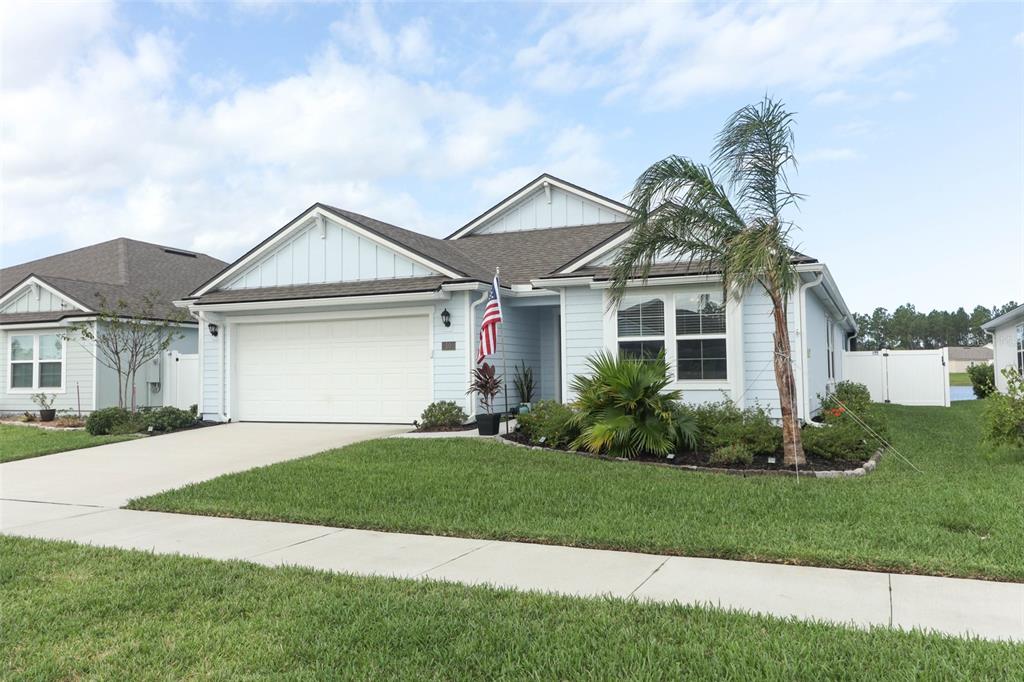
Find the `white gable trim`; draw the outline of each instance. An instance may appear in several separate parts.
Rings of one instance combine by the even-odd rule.
[[[629,229],[598,248],[578,258],[556,272],[556,274],[569,274],[575,272],[586,265],[600,259],[607,254],[624,244],[633,235],[633,229]]]
[[[79,310],[85,312],[94,312],[94,311],[63,292],[48,284],[34,275],[31,275],[18,286],[0,298],[0,308],[19,297],[28,288],[34,285],[44,289],[53,295],[66,301],[73,305]]]
[[[452,234],[446,239],[455,240],[471,233],[479,227],[537,190],[546,186],[558,188],[568,193],[576,195],[598,204],[618,213],[627,213],[631,210],[629,207],[545,174],[502,201]]]
[[[271,239],[228,268],[190,296],[196,297],[202,296],[245,270],[296,233],[309,227],[315,220],[329,220],[339,224],[362,237],[381,245],[421,265],[453,279],[459,279],[465,277],[436,262],[430,260],[355,223],[318,206],[314,206],[294,220]]]

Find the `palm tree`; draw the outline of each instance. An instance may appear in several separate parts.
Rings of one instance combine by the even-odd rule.
[[[655,262],[670,259],[686,263],[700,273],[720,273],[726,293],[738,299],[753,286],[762,286],[773,305],[774,337],[774,370],[781,408],[785,464],[791,466],[805,463],[796,409],[796,392],[787,322],[787,302],[798,281],[789,235],[793,225],[782,214],[803,197],[789,189],[786,169],[797,166],[793,153],[793,116],[782,103],[767,97],[758,104],[746,106],[732,115],[718,136],[709,167],[675,154],[655,163],[638,178],[629,198],[635,212],[632,221],[633,233],[613,263],[613,301],[620,301],[629,280],[646,281]]]

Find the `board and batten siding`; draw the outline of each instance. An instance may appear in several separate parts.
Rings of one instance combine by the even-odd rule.
[[[5,314],[48,312],[75,309],[75,306],[61,297],[38,285],[30,284],[21,294],[0,308],[0,313]]]
[[[323,228],[316,224],[301,230],[223,287],[230,290],[266,287],[429,276],[436,273],[380,244],[364,237],[326,218]]]
[[[62,390],[42,389],[39,392],[56,395],[53,407],[59,411],[66,410],[88,412],[93,410],[95,370],[96,364],[91,341],[73,340],[64,342],[65,349],[64,386]],[[67,328],[50,328],[3,330],[0,334],[0,394],[0,412],[36,412],[39,408],[31,399],[32,393],[10,393],[9,361],[10,337],[16,335],[60,334],[67,332]]]
[[[553,186],[550,189],[550,201],[543,187],[538,189],[498,214],[492,217],[474,229],[473,234],[488,234],[560,227],[613,223],[627,220],[626,215],[584,197]]]
[[[544,400],[557,400],[560,396],[561,371],[560,366],[560,330],[559,311],[556,305],[537,309],[537,317],[539,325],[540,357],[540,374],[534,377],[538,387],[538,398]]]

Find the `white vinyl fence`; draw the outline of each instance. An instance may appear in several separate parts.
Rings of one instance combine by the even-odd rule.
[[[919,406],[950,406],[950,394],[947,349],[931,350],[912,350],[850,351],[844,352],[844,379],[865,384],[869,389],[873,401]]]
[[[164,354],[163,371],[163,405],[176,407],[180,409],[188,410],[192,405],[198,404],[200,379],[198,354],[182,354],[175,351],[171,351]]]

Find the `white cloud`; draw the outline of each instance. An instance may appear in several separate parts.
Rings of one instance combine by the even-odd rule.
[[[545,171],[574,183],[607,192],[616,179],[616,167],[605,158],[603,140],[596,132],[582,125],[576,125],[559,130],[548,143],[535,163],[512,167],[474,181],[473,186],[484,203],[502,198]]]
[[[855,150],[851,148],[816,148],[807,153],[800,156],[800,161],[806,161],[810,162],[817,161],[845,161],[858,159],[861,155]]]
[[[1024,46],[1024,32],[1020,32],[1014,36],[1013,41],[1014,44],[1020,46]]]
[[[140,33],[128,47],[119,47],[100,30],[55,61],[19,64],[19,79],[3,80],[0,143],[4,164],[1,243],[52,236],[56,250],[118,236],[130,236],[202,250],[226,257],[236,255],[315,201],[328,201],[415,228],[430,222],[409,194],[388,186],[394,179],[418,176],[431,179],[469,173],[500,161],[511,139],[528,129],[536,118],[530,108],[515,100],[493,102],[457,89],[410,80],[382,68],[352,64],[333,49],[324,50],[298,73],[269,83],[246,85],[231,74],[217,78],[183,72],[179,45],[166,36]],[[413,55],[422,45],[400,32],[395,54]],[[201,90],[203,99],[188,101],[180,97]],[[40,29],[50,37],[58,30],[47,24]],[[31,34],[32,22],[21,27]]]
[[[349,53],[364,55],[377,65],[398,66],[412,71],[429,72],[435,64],[435,50],[428,22],[422,18],[416,18],[402,26],[392,36],[382,24],[372,3],[362,3],[354,7],[347,18],[332,23],[330,29],[332,34]]]
[[[890,100],[894,102],[906,102],[911,101],[915,99],[915,94],[902,90],[898,90],[893,92],[890,96]]]
[[[534,44],[519,51],[516,61],[528,82],[542,89],[563,93],[586,88],[603,88],[613,98],[628,95],[643,97],[647,106],[672,106],[698,95],[748,88],[768,89],[789,86],[818,90],[854,77],[870,65],[907,48],[949,38],[952,32],[946,21],[947,6],[898,3],[778,3],[718,6],[710,12],[704,6],[670,3],[652,3],[640,5],[599,5],[571,11],[562,22],[544,32]]]

